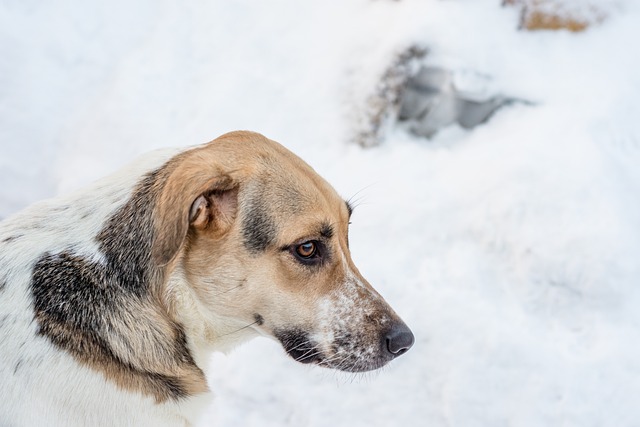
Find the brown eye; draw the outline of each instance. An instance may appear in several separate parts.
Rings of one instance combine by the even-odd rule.
[[[310,242],[306,242],[296,247],[296,252],[299,257],[306,259],[311,258],[315,255],[316,255],[317,250],[317,246],[315,242],[311,241]]]

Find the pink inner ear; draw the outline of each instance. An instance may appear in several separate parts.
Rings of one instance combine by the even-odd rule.
[[[190,210],[189,218],[189,222],[193,224],[194,223],[199,223],[206,220],[206,211],[209,207],[209,203],[207,199],[204,195],[200,195],[193,203]]]

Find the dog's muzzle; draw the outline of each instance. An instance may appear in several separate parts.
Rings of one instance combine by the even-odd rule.
[[[310,333],[300,329],[294,329],[277,331],[275,335],[289,355],[295,360],[302,363],[311,363],[334,369],[351,372],[364,372],[380,368],[395,358],[407,352],[414,345],[414,336],[410,329],[402,322],[396,322],[380,333],[376,340],[354,333],[344,333],[335,337],[333,341],[326,343],[316,342]]]

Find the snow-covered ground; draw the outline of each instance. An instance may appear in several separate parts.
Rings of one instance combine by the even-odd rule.
[[[228,355],[216,355],[212,387],[218,396],[201,426],[591,426],[631,427],[640,425],[640,90],[640,6],[632,0],[610,1],[608,20],[584,33],[517,31],[517,10],[499,7],[498,0],[198,1],[113,0],[106,2],[25,0],[0,4],[0,218],[38,199],[70,190],[110,172],[139,153],[162,146],[197,144],[234,129],[253,129],[283,143],[308,161],[346,197],[357,200],[350,241],[357,266],[412,328],[416,336],[415,348],[378,373],[353,376],[294,363],[275,342],[259,338]],[[349,143],[355,133],[353,120],[393,55],[414,42],[429,47],[428,63],[490,74],[495,91],[535,102],[501,110],[490,122],[470,132],[451,127],[431,141],[419,140],[393,127],[382,146],[366,150]]]

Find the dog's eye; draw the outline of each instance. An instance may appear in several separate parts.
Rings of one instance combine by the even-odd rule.
[[[329,259],[330,254],[323,242],[315,240],[310,240],[305,242],[282,248],[285,250],[289,251],[292,256],[300,263],[307,266],[314,266],[322,264]]]
[[[312,258],[317,255],[317,243],[313,241],[309,241],[301,244],[296,247],[295,252],[299,257],[304,259],[308,259]]]

